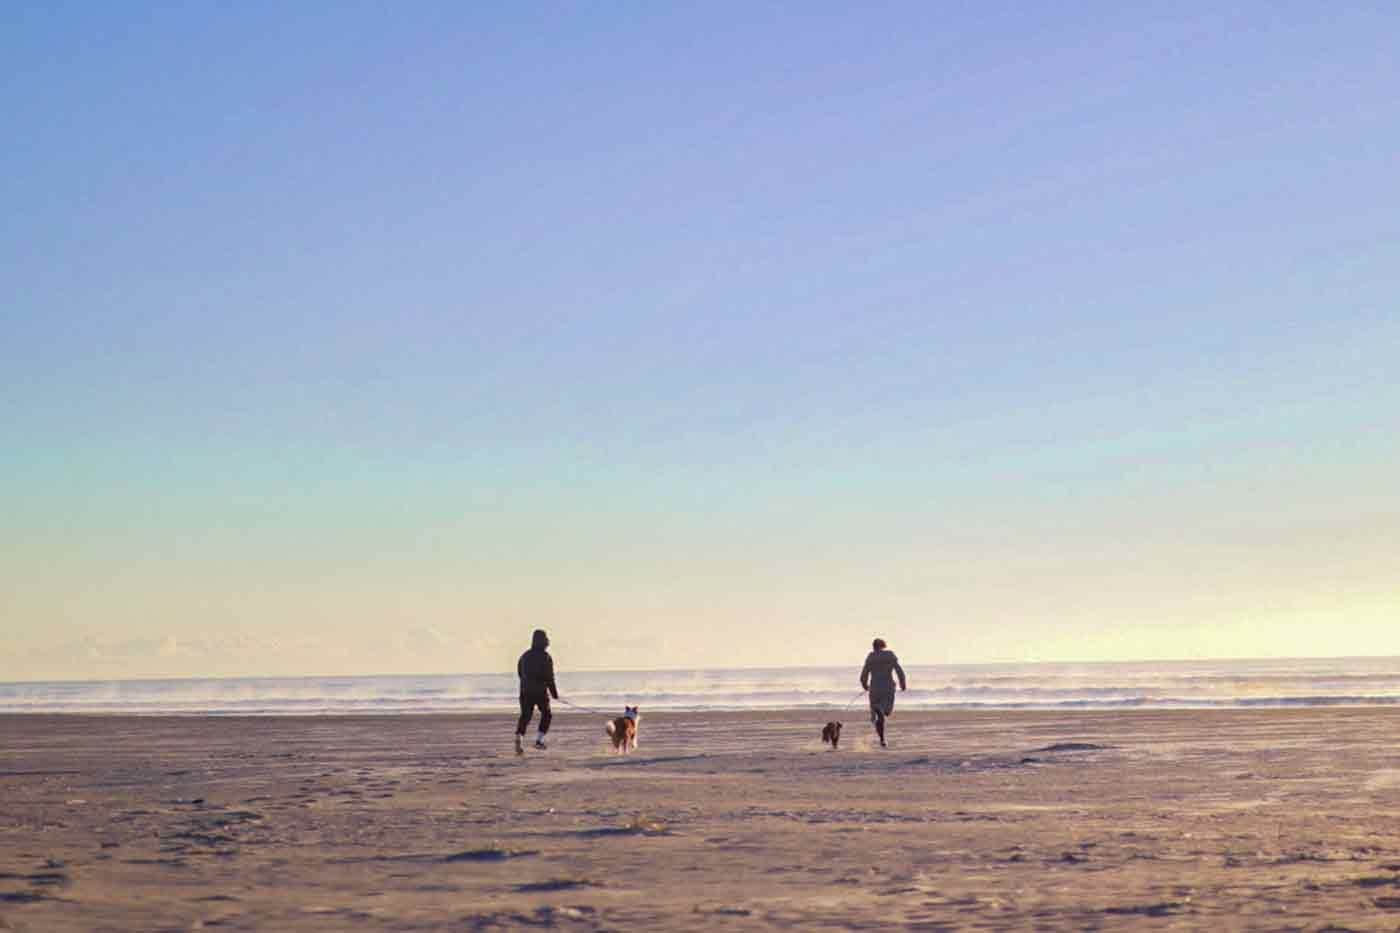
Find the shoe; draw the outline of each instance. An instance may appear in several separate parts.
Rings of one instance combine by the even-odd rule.
[[[524,755],[523,737],[518,735],[515,738],[514,743],[515,753],[518,755]]]
[[[534,746],[537,749],[544,750],[548,747],[542,738],[535,741]]]

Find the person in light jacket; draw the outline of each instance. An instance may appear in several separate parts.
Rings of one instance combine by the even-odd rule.
[[[881,638],[875,638],[860,675],[862,689],[868,691],[871,718],[882,748],[886,748],[885,730],[886,718],[892,714],[895,700],[895,678],[897,674],[899,691],[907,689],[906,677],[896,655],[886,647],[886,642]]]

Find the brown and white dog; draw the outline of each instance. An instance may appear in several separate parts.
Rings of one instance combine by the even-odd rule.
[[[831,721],[826,724],[823,729],[821,735],[823,743],[832,745],[833,749],[838,749],[842,723],[838,721]]]
[[[628,750],[636,748],[640,718],[639,707],[625,707],[624,715],[618,717],[606,723],[605,729],[612,742],[614,750],[622,754],[626,754]]]

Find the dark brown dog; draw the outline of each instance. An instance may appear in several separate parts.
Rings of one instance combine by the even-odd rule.
[[[823,743],[832,745],[833,749],[838,749],[842,723],[838,721],[831,721],[826,724],[823,729],[821,735]]]

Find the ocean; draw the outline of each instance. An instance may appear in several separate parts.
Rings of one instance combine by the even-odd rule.
[[[900,709],[1005,709],[1226,708],[1400,704],[1400,658],[1341,658],[1064,664],[1060,663],[906,666],[911,688],[897,699]],[[513,673],[392,676],[184,679],[0,683],[0,713],[290,715],[508,712],[515,708],[517,687]],[[842,667],[639,671],[558,671],[563,711],[574,708],[614,715],[626,704],[652,711],[759,710],[781,708],[840,708],[859,705],[858,665]]]

